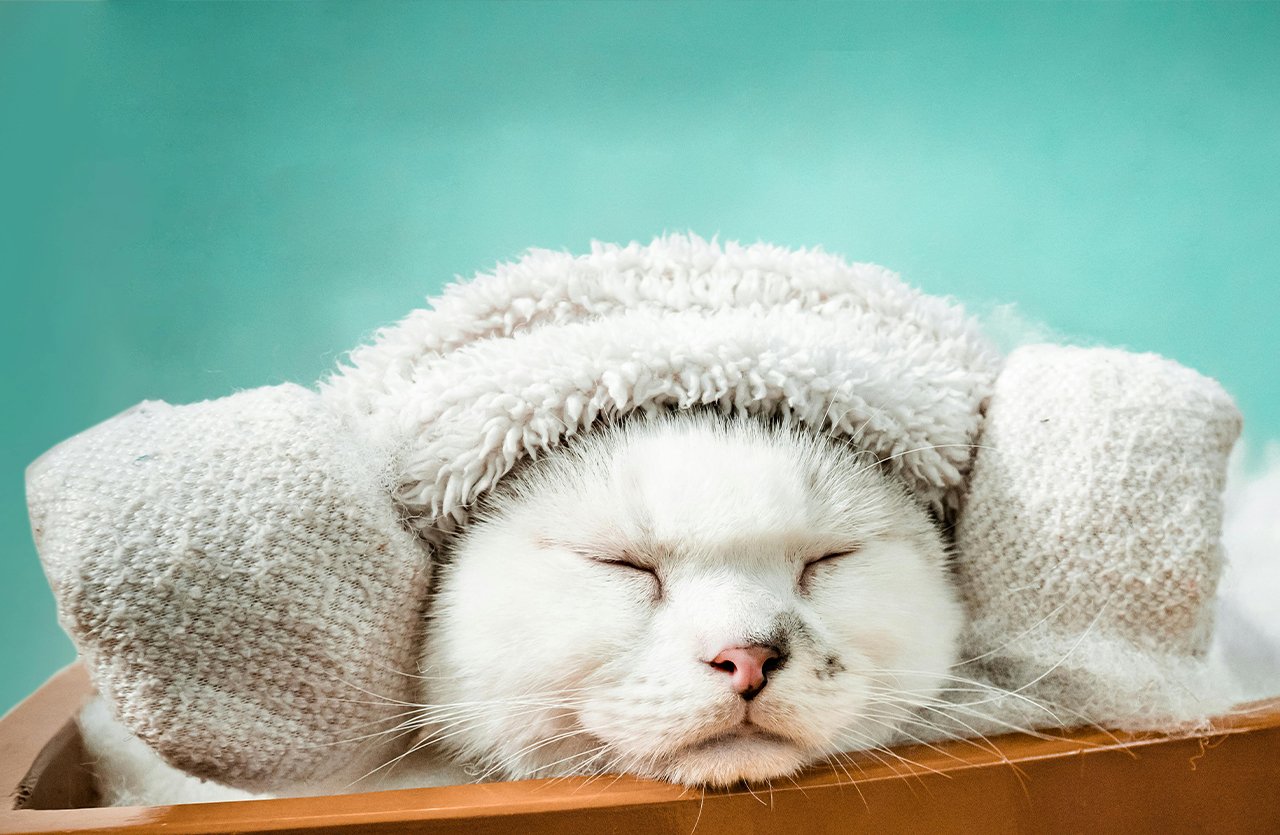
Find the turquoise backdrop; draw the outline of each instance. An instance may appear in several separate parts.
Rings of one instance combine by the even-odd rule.
[[[286,380],[313,381],[373,328],[397,319],[455,275],[474,273],[533,245],[582,251],[591,239],[644,240],[667,229],[824,248],[892,266],[929,291],[952,294],[981,308],[1014,301],[1022,316],[1075,339],[1161,352],[1221,379],[1240,400],[1253,449],[1279,434],[1280,298],[1280,6],[1273,4],[1085,4],[526,3],[0,5],[0,264],[4,351],[0,502],[0,710],[8,707],[71,657],[31,544],[22,494],[22,468],[50,445],[147,397],[186,402]]]

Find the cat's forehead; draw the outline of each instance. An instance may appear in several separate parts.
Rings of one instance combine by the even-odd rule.
[[[534,543],[554,543],[570,550],[665,562],[742,564],[752,553],[766,560],[859,546],[895,529],[905,498],[888,484],[871,459],[810,432],[750,419],[732,420],[682,413],[661,420],[629,423],[579,438],[566,455],[550,455],[517,472],[493,497],[481,518],[520,520],[517,524]]]
[[[734,532],[748,537],[754,533],[774,533],[808,524],[815,509],[805,469],[793,445],[719,433],[700,427],[684,431],[659,431],[637,437],[618,451],[612,470],[615,490],[629,499],[633,512],[642,516],[646,528],[660,541]]]
[[[598,491],[601,527],[626,540],[649,543],[671,550],[699,552],[707,556],[749,550],[770,553],[804,547],[833,532],[830,486],[819,474],[833,452],[814,440],[749,422],[674,421],[617,434],[599,451],[608,459]]]

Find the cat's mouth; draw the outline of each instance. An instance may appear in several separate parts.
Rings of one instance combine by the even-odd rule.
[[[767,744],[784,745],[794,747],[795,743],[792,739],[765,729],[748,721],[744,722],[725,731],[717,733],[681,748],[678,754],[689,754],[730,747],[739,747],[758,744]]]
[[[793,772],[805,764],[807,760],[801,745],[791,738],[748,722],[743,722],[676,749],[669,754],[660,776],[678,783],[706,786],[729,786],[744,780],[750,782],[765,781]]]

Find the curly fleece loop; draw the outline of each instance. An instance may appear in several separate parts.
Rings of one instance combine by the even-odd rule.
[[[539,251],[446,292],[361,348],[316,393],[288,384],[186,406],[146,403],[57,446],[28,469],[28,499],[35,538],[65,626],[115,716],[169,761],[195,774],[252,790],[341,785],[386,753],[331,747],[388,717],[386,705],[361,693],[411,702],[432,539],[465,522],[467,506],[521,460],[630,411],[701,405],[754,414],[783,412],[872,452],[934,508],[955,521],[957,578],[971,615],[964,676],[1013,691],[987,707],[1002,718],[978,723],[962,702],[910,736],[978,732],[1089,721],[1134,729],[1200,722],[1232,698],[1202,661],[1219,570],[1220,492],[1240,416],[1218,384],[1159,357],[1051,346],[1025,346],[1001,360],[957,305],[919,293],[879,266],[851,265],[826,253],[673,236],[623,247],[599,244],[586,256]]]
[[[488,275],[448,288],[431,310],[418,310],[351,355],[351,364],[327,382],[321,396],[365,425],[375,444],[404,450],[400,460],[398,498],[423,527],[462,521],[467,506],[519,460],[590,426],[600,415],[617,416],[633,410],[715,404],[724,410],[759,414],[786,411],[817,429],[843,435],[882,458],[937,510],[956,508],[979,420],[978,405],[989,392],[1000,360],[960,307],[910,288],[892,273],[876,265],[852,265],[824,252],[707,242],[695,237],[671,236],[644,246],[596,245],[586,257],[536,250]]]

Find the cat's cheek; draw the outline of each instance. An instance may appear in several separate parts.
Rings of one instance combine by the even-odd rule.
[[[910,668],[930,672],[953,663],[954,642],[960,627],[960,609],[954,591],[945,574],[932,559],[903,542],[884,542],[824,578],[808,600],[838,644],[855,648],[879,667]]]
[[[566,656],[585,659],[607,657],[616,644],[635,639],[634,631],[643,623],[647,586],[643,578],[611,577],[608,569],[586,564],[577,556],[548,560],[530,559],[531,565],[510,572],[500,584],[492,584],[488,615],[483,620],[500,623],[498,630],[508,642],[530,645],[541,656],[555,656],[558,663],[563,664]]]
[[[963,616],[954,589],[938,558],[942,552],[922,551],[905,542],[883,542],[823,577],[807,600],[822,628],[822,641],[840,649],[840,671],[830,677],[828,689],[808,703],[799,705],[813,730],[820,730],[827,738],[813,749],[825,751],[867,747],[892,742],[898,723],[909,716],[912,704],[932,698],[957,659],[957,639]],[[861,706],[870,706],[871,717],[860,718]]]

